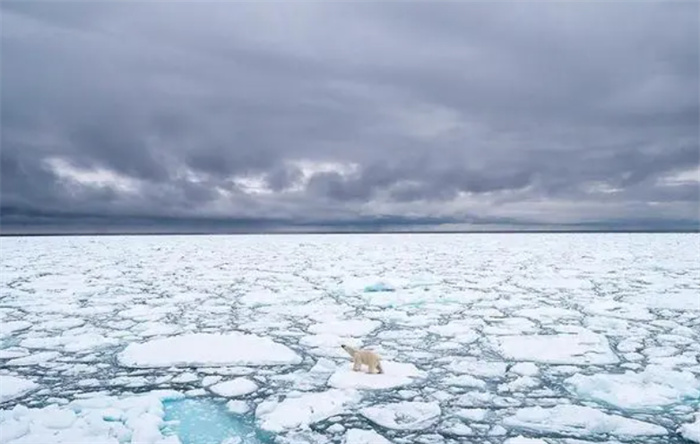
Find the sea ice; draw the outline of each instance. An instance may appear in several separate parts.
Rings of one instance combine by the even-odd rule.
[[[383,374],[369,374],[364,371],[353,371],[349,363],[346,368],[337,369],[328,380],[328,385],[335,388],[346,389],[352,388],[356,389],[375,390],[394,388],[403,386],[413,383],[415,378],[419,378],[425,376],[425,372],[418,370],[413,364],[388,361],[382,361]]]
[[[153,367],[231,365],[274,365],[297,364],[301,362],[301,358],[289,348],[270,339],[252,335],[234,332],[225,334],[193,334],[163,338],[143,343],[133,343],[128,345],[124,351],[120,353],[118,357],[120,364],[127,367],[146,368]]]
[[[539,373],[539,369],[536,364],[529,362],[520,362],[510,367],[509,372],[523,376],[534,376]]]
[[[698,443],[700,443],[700,413],[696,413],[694,422],[684,424],[680,427],[678,431],[685,439]]]
[[[240,415],[242,415],[248,412],[250,408],[247,402],[238,400],[232,400],[227,402],[226,406],[229,412]]]
[[[473,358],[464,358],[462,359],[454,359],[447,367],[447,369],[453,372],[461,374],[467,374],[480,377],[489,378],[501,378],[505,376],[507,365],[503,362],[484,361]]]
[[[309,333],[320,334],[329,334],[341,336],[366,336],[381,325],[381,323],[377,321],[367,320],[340,320],[338,321],[326,322],[309,326]]]
[[[236,397],[245,395],[254,392],[258,389],[258,385],[254,382],[247,378],[242,377],[216,384],[209,387],[209,390],[218,395],[224,397]]]
[[[438,402],[419,402],[403,401],[401,402],[373,406],[362,409],[361,413],[364,417],[378,425],[386,428],[398,430],[422,430],[435,424],[439,418],[441,411],[440,406]]]
[[[600,435],[611,435],[621,437],[648,436],[656,436],[667,435],[667,429],[657,425],[620,416],[608,414],[590,407],[571,405],[560,405],[550,408],[530,407],[517,410],[514,416],[505,418],[503,425],[517,429],[530,430],[545,433],[558,433],[575,437],[588,437]]]
[[[32,354],[25,357],[17,358],[10,360],[3,365],[10,366],[24,366],[41,365],[53,361],[61,354],[57,352],[40,352],[38,353]]]
[[[282,402],[270,401],[264,401],[258,405],[255,414],[261,428],[271,432],[280,432],[291,429],[304,428],[311,424],[343,412],[345,407],[358,401],[359,397],[358,392],[334,389],[323,392],[306,393],[296,397],[286,397]]]
[[[509,336],[502,336],[495,339],[496,345],[501,354],[506,358],[518,361],[527,361],[554,364],[593,364],[598,365],[619,363],[618,357],[612,352],[605,336],[589,332],[581,332],[576,334]]]
[[[376,432],[372,430],[354,429],[350,429],[346,432],[343,444],[391,444],[391,442]]]
[[[30,380],[13,376],[5,375],[0,375],[0,404],[20,397],[39,388],[39,385]]]
[[[510,438],[506,440],[503,444],[548,444],[547,441],[541,440],[543,439],[533,438],[527,438],[522,436],[518,436],[516,437]]]
[[[649,366],[642,372],[636,373],[628,371],[622,374],[597,374],[588,376],[579,374],[572,376],[565,381],[566,385],[580,397],[602,402],[626,409],[641,409],[659,407],[681,402],[684,398],[695,399],[700,397],[700,380],[691,373],[684,371],[676,371],[657,366]]]

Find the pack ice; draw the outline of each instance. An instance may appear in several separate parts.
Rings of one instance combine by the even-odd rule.
[[[533,234],[421,234],[230,236],[147,236],[4,238],[0,258],[0,444],[76,443],[89,444],[457,444],[469,442],[495,444],[682,444],[700,441],[700,298],[700,234]],[[382,357],[384,374],[374,375],[353,371],[351,358],[339,347],[343,343],[377,351]]]

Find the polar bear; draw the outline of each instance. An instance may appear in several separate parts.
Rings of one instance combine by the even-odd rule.
[[[381,359],[378,354],[370,350],[359,350],[344,344],[340,346],[353,358],[353,371],[361,371],[361,366],[365,364],[368,368],[368,373],[373,374],[378,373],[382,374],[384,372],[381,365]]]

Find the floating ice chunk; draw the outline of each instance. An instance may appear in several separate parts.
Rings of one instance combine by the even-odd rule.
[[[245,395],[253,392],[258,389],[258,385],[254,382],[247,378],[242,377],[229,381],[219,383],[208,388],[212,391],[212,392],[220,396],[227,397],[236,397]]]
[[[540,382],[536,379],[529,376],[521,376],[515,380],[508,383],[499,385],[497,390],[500,392],[513,392],[536,387],[540,385]]]
[[[391,442],[376,432],[372,430],[354,429],[350,429],[346,432],[343,444],[391,444]]]
[[[503,444],[548,444],[547,442],[541,439],[535,438],[527,438],[522,436],[518,436],[516,437],[510,438],[506,440]]]
[[[158,323],[151,323],[142,331],[139,334],[144,337],[159,336],[163,336],[172,335],[180,331],[179,327],[174,325],[170,325]]]
[[[484,409],[461,409],[454,412],[455,416],[466,420],[479,422],[485,420],[488,414],[488,410]]]
[[[186,372],[179,375],[175,377],[171,380],[171,382],[176,383],[189,383],[194,382],[199,380],[199,377],[195,374],[190,372]]]
[[[486,387],[486,383],[479,379],[473,377],[469,375],[460,375],[462,376],[452,377],[445,381],[447,385],[465,387],[481,388],[482,389]]]
[[[531,308],[520,310],[515,313],[518,316],[528,317],[529,318],[542,321],[543,320],[552,321],[564,318],[579,318],[582,316],[579,312],[567,309],[555,307],[539,307],[535,308]]]
[[[25,366],[40,365],[54,360],[61,355],[57,352],[40,352],[25,357],[17,358],[11,360],[5,363],[5,365],[10,366]]]
[[[326,322],[313,325],[309,328],[309,333],[322,334],[332,334],[340,336],[366,336],[381,325],[380,321],[366,320],[342,320],[340,321]]]
[[[5,375],[0,375],[0,404],[20,397],[39,388],[39,385],[30,380],[13,376]]]
[[[287,397],[282,402],[266,401],[259,404],[255,413],[259,424],[262,429],[272,432],[280,432],[287,430],[306,427],[311,424],[343,412],[345,407],[358,401],[360,397],[358,392],[332,389],[324,392],[309,393],[296,397]]]
[[[27,349],[19,347],[12,347],[0,350],[0,359],[12,359],[26,356],[30,353]]]
[[[365,408],[361,412],[362,416],[380,426],[391,429],[400,430],[421,430],[429,427],[435,424],[439,418],[441,410],[438,402],[418,402],[402,401],[402,402],[379,405]]]
[[[700,413],[696,413],[694,422],[690,423],[684,424],[678,429],[678,433],[686,439],[700,444]]]
[[[383,374],[369,374],[363,371],[353,371],[349,364],[344,368],[339,369],[332,375],[328,381],[328,385],[332,387],[345,389],[352,388],[356,389],[375,390],[394,388],[404,386],[413,383],[415,378],[420,378],[425,376],[425,372],[418,370],[413,364],[407,363],[400,363],[389,361],[382,361]]]
[[[507,365],[503,362],[496,362],[479,360],[475,358],[465,358],[463,359],[456,359],[446,368],[450,371],[461,374],[468,374],[480,377],[491,378],[500,378],[505,376]]]
[[[158,339],[138,344],[131,343],[118,356],[119,363],[127,367],[144,368],[182,366],[234,365],[273,365],[296,364],[301,363],[301,358],[289,348],[270,339],[252,335],[235,332],[226,334],[192,334]]]
[[[16,332],[25,330],[29,329],[32,325],[32,323],[27,321],[14,321],[6,322],[2,321],[4,322],[0,322],[0,337],[4,336],[8,336]]]
[[[340,344],[341,345],[347,342],[352,342],[345,338],[341,338],[340,336],[329,334],[319,334],[315,335],[311,335],[305,336],[299,340],[300,345],[311,347],[332,348],[340,348]]]
[[[488,392],[478,391],[473,391],[464,394],[459,397],[455,400],[455,405],[463,407],[486,407],[492,405],[494,400],[494,395]]]
[[[228,411],[235,414],[242,415],[248,412],[250,408],[247,402],[238,400],[230,400],[226,405]]]
[[[523,376],[533,376],[538,374],[539,370],[536,364],[529,362],[521,362],[514,365],[510,368],[509,372]]]
[[[440,428],[442,434],[448,435],[461,436],[474,436],[475,432],[472,428],[460,421],[455,419],[450,419],[445,422]]]
[[[649,366],[641,373],[628,372],[621,374],[597,374],[588,376],[579,374],[568,378],[565,382],[568,387],[580,397],[604,402],[625,409],[643,409],[669,405],[680,402],[685,398],[700,398],[700,381],[692,373],[683,371],[676,371],[657,366]]]
[[[364,287],[364,293],[381,292],[391,292],[395,291],[395,287],[391,284],[387,282],[380,281],[373,284],[368,285]]]
[[[454,338],[454,341],[465,344],[474,342],[479,339],[479,335],[472,329],[476,324],[472,321],[457,320],[444,325],[437,325],[429,327],[428,331],[435,334],[446,337]]]
[[[503,336],[495,339],[495,344],[500,353],[506,358],[521,361],[528,361],[555,364],[591,364],[595,365],[614,364],[620,361],[612,351],[605,336],[600,335],[589,332],[582,332],[577,334],[536,335],[524,336]]]
[[[218,375],[209,375],[211,376],[207,376],[202,379],[202,386],[207,387],[208,387],[218,382],[222,379],[222,377]]]
[[[524,408],[516,411],[515,415],[504,419],[504,425],[517,429],[530,430],[545,433],[558,433],[578,437],[586,437],[607,434],[620,437],[649,436],[661,436],[667,434],[667,430],[660,426],[620,416],[608,414],[590,407],[571,405],[559,405],[551,408],[533,407]]]

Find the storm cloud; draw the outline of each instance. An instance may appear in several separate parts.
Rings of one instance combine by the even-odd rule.
[[[446,2],[249,2],[10,2],[2,2],[1,143],[1,211],[3,232],[60,231],[253,231],[335,229],[697,229],[700,210],[699,4],[695,2],[528,3]]]

